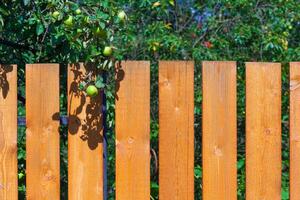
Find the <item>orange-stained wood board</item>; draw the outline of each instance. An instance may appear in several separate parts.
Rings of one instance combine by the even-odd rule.
[[[299,174],[300,164],[300,62],[294,62],[290,64],[290,200],[300,200],[300,178]]]
[[[190,61],[160,61],[159,64],[159,200],[194,200],[194,63]]]
[[[38,199],[51,200],[60,198],[60,175],[59,142],[59,64],[30,64],[26,66],[26,123],[27,127],[26,132],[26,191],[27,199]]]
[[[95,78],[97,76],[102,75],[95,66],[82,64],[72,64],[68,66],[68,114],[69,118],[68,135],[68,192],[69,200],[88,199],[103,200],[103,126],[102,103],[102,93],[99,91],[97,96],[93,97],[87,96],[80,88],[80,84],[85,81],[87,77]]]
[[[117,91],[116,96],[116,200],[150,200],[150,63],[146,61],[126,61],[116,65],[116,87]]]
[[[277,63],[246,63],[246,200],[253,200],[264,199],[269,200],[281,200],[281,64]]]
[[[18,200],[18,192],[17,151],[17,66],[13,65],[0,65],[0,200]]]
[[[237,171],[236,167],[237,153],[237,129],[236,80],[236,62],[230,61],[224,61],[212,62],[206,61],[202,63],[202,71],[203,77],[202,81],[203,89],[203,97],[202,106],[203,110],[202,127],[202,136],[203,170],[203,199],[206,200],[216,199],[221,200],[232,200],[237,199]]]

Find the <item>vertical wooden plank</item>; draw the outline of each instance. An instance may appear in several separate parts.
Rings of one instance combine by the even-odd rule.
[[[278,63],[246,63],[246,200],[253,200],[262,199],[269,200],[281,200],[281,65]]]
[[[159,147],[159,200],[194,200],[194,63],[187,61],[160,61],[159,66]]]
[[[150,200],[150,116],[150,66],[149,62],[143,61],[128,61],[126,62],[122,62],[121,65],[117,66],[117,86],[116,109],[116,200]]]
[[[0,65],[0,199],[5,200],[18,200],[18,189],[17,166],[17,66],[13,65]]]
[[[69,123],[68,148],[68,192],[70,200],[80,200],[91,199],[103,200],[103,139],[102,106],[102,97],[101,92],[95,97],[89,97],[80,90],[79,89],[79,83],[89,74],[93,75],[90,77],[95,77],[98,73],[95,66],[91,65],[73,64],[68,67],[68,101]]]
[[[237,153],[237,147],[236,102],[236,63],[231,61],[225,62],[203,62],[202,70],[203,78],[203,121],[202,125],[203,131],[202,135],[203,153],[203,199],[206,200],[216,199],[221,200],[232,200],[237,199],[237,171],[236,167]]]
[[[300,199],[300,179],[299,175],[300,163],[300,86],[300,62],[290,63],[290,200],[296,200]]]
[[[60,198],[60,172],[59,149],[59,120],[57,119],[59,115],[59,64],[31,64],[26,66],[26,122],[27,126],[26,133],[26,184],[27,199],[47,199],[51,200]]]

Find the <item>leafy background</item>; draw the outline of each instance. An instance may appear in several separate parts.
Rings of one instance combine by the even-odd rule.
[[[161,1],[149,0],[76,0],[1,0],[0,5],[0,63],[13,63],[19,65],[18,72],[19,95],[18,96],[18,115],[25,116],[24,105],[25,101],[24,97],[25,63],[45,62],[53,62],[62,63],[61,72],[61,114],[66,114],[66,63],[81,62],[95,62],[107,72],[107,82],[104,89],[106,93],[108,114],[106,122],[108,126],[108,187],[109,199],[114,199],[115,192],[114,177],[115,149],[114,142],[114,72],[111,67],[100,65],[107,60],[126,60],[151,60],[151,147],[158,155],[158,89],[157,85],[158,75],[157,60],[195,60],[196,64],[195,73],[195,150],[195,199],[201,199],[202,182],[201,151],[201,60],[234,60],[238,62],[238,199],[245,199],[245,78],[244,61],[255,61],[282,62],[282,67],[282,166],[282,199],[288,199],[289,169],[289,142],[288,137],[289,91],[289,74],[288,61],[300,61],[300,5],[299,0],[168,0]],[[25,127],[19,127],[18,142],[19,196],[25,199]],[[67,127],[61,126],[61,173],[62,199],[67,199]],[[158,199],[158,175],[153,161],[151,167],[151,199]],[[114,58],[105,58],[102,54],[103,47],[108,45],[114,47]],[[119,20],[117,16],[120,10],[124,10],[128,17],[124,22]],[[65,21],[72,15],[72,25],[66,25]],[[59,18],[52,17],[55,10],[60,13]],[[98,28],[106,34],[96,34]],[[80,9],[81,13],[76,13],[76,9]]]

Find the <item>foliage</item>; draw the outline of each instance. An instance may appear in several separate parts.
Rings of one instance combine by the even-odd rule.
[[[109,193],[110,199],[114,199],[114,147],[114,71],[108,68],[110,60],[132,59],[141,60],[151,60],[151,147],[158,154],[157,141],[158,131],[157,60],[161,59],[172,60],[192,59],[196,60],[195,79],[195,126],[196,142],[195,173],[196,199],[201,199],[201,180],[202,176],[201,159],[201,103],[202,99],[201,86],[201,60],[238,60],[238,180],[239,186],[238,191],[239,199],[245,199],[245,75],[243,61],[274,61],[283,63],[282,110],[283,165],[282,188],[283,199],[288,199],[288,168],[289,164],[288,137],[288,67],[286,62],[300,60],[300,34],[300,5],[298,0],[190,0],[164,0],[160,1],[152,0],[104,0],[100,1],[92,0],[79,0],[75,1],[57,0],[3,0],[0,4],[0,63],[16,63],[22,66],[26,63],[41,62],[53,62],[66,63],[82,61],[98,63],[102,68],[107,70],[107,78],[105,88],[107,99],[107,116],[109,152]],[[19,131],[19,163],[20,195],[24,194],[24,130]],[[66,187],[66,155],[64,151],[67,143],[65,127],[62,135],[62,169],[62,186]],[[158,194],[157,175],[155,168],[155,162],[152,162],[152,198],[157,199]],[[24,67],[20,67],[18,72],[19,76],[20,96],[24,95]],[[114,54],[112,58],[108,58],[103,55],[104,46],[114,46]],[[62,86],[61,105],[62,114],[66,109],[66,89]],[[118,13],[123,9],[129,18],[125,21],[119,19]],[[19,114],[24,114],[24,105],[20,101]],[[63,67],[61,74],[62,80],[66,79],[66,71]],[[55,17],[55,11],[59,11],[59,16]],[[102,66],[106,59],[107,68]],[[72,17],[72,26],[68,21]],[[99,80],[99,85],[103,86],[103,82]],[[67,194],[61,194],[64,200]]]
[[[0,7],[0,22],[1,35],[0,40],[3,45],[0,49],[2,53],[9,55],[4,62],[28,63],[39,62],[76,62],[80,61],[91,62],[97,62],[101,65],[107,59],[104,54],[104,46],[113,46],[113,42],[115,33],[122,30],[124,24],[117,16],[119,11],[114,2],[106,1],[96,2],[92,0],[86,1],[80,4],[72,1],[50,0],[37,0],[33,1],[25,0],[15,0],[11,1],[5,0]],[[18,15],[13,14],[18,12]]]

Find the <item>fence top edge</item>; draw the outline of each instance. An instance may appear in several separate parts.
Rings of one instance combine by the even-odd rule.
[[[26,66],[35,65],[60,65],[60,63],[28,63],[30,64],[26,64]]]
[[[217,60],[216,61],[204,60],[205,61],[201,61],[201,63],[237,63],[237,61],[229,61],[231,60],[227,61]]]
[[[173,61],[161,60],[157,63],[160,65],[170,64],[174,64],[175,66],[175,64],[184,65],[195,65],[195,62],[191,60],[189,61],[185,60],[187,61]]]
[[[254,61],[250,61],[252,62],[245,62],[245,64],[283,64],[280,62],[268,62],[256,61],[258,62]]]
[[[256,63],[259,64],[289,64],[299,64],[300,62],[300,61],[285,61],[281,62],[265,61],[243,61],[243,63],[248,64]],[[75,63],[26,63],[25,65],[64,65],[83,64],[89,64],[87,63],[82,62],[79,62]],[[199,62],[202,62],[200,63],[213,62],[217,63],[219,62],[228,63],[232,62],[236,63],[240,61],[226,60],[204,60]],[[195,63],[197,61],[193,60],[158,60],[158,62],[191,62]],[[149,63],[152,61],[148,60],[123,60],[117,62],[145,62]],[[0,63],[0,66],[18,66],[18,64],[10,64]]]

